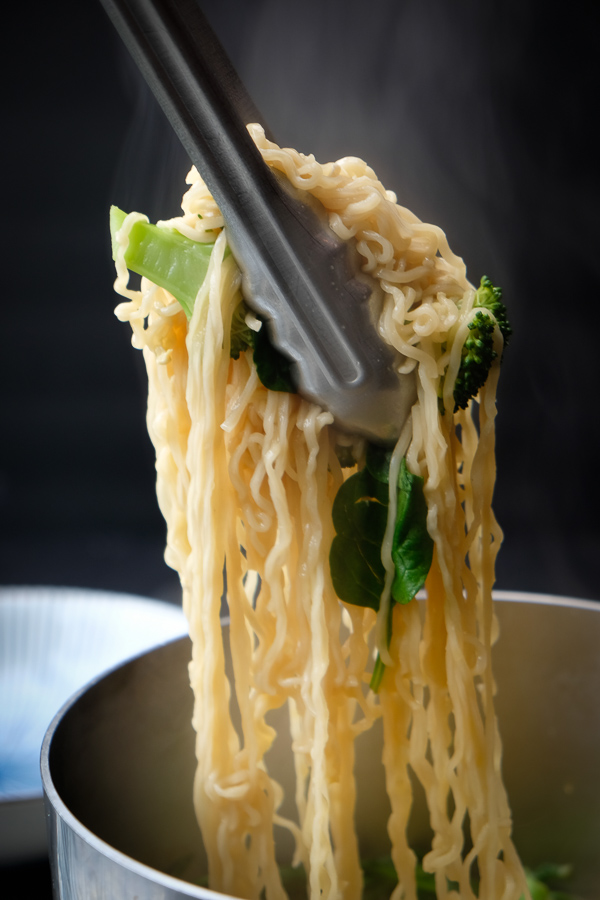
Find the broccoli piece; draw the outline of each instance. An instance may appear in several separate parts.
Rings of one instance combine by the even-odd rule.
[[[474,307],[488,310],[492,313],[501,332],[504,340],[504,347],[506,347],[512,334],[512,329],[508,320],[506,307],[502,302],[502,289],[493,285],[488,277],[483,276],[475,296]]]
[[[455,404],[454,411],[466,408],[470,400],[475,397],[486,382],[492,364],[497,355],[494,346],[494,332],[497,324],[504,339],[505,348],[513,331],[508,320],[506,308],[501,299],[502,295],[501,289],[493,285],[488,277],[483,276],[475,295],[474,308],[477,310],[473,319],[469,324],[469,333],[462,349],[462,358],[453,393]],[[443,377],[440,386],[440,412],[444,412],[441,396],[443,389]]]
[[[469,324],[469,334],[463,346],[461,363],[455,384],[453,393],[455,404],[454,411],[466,408],[471,398],[475,397],[485,382],[492,364],[497,355],[493,347],[493,339],[495,324],[491,317],[479,310]]]

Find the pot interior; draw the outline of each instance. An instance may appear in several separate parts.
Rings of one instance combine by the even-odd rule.
[[[496,605],[502,634],[494,650],[498,713],[504,748],[503,769],[513,813],[515,842],[526,866],[551,861],[574,865],[573,892],[585,899],[600,896],[600,777],[600,605],[581,602],[540,602],[544,599],[511,594]],[[84,829],[131,859],[192,884],[203,883],[206,863],[191,801],[194,770],[194,736],[191,728],[192,698],[187,672],[191,646],[186,638],[148,652],[93,684],[66,710],[54,732],[49,750],[49,773],[59,798]],[[381,758],[381,732],[377,728],[357,739],[359,795],[356,820],[364,859],[389,854],[386,824],[388,809]],[[269,771],[286,787],[286,812],[292,815],[293,771],[285,711],[277,711],[271,720],[279,734],[268,759]],[[418,788],[411,824],[413,846],[425,849],[430,835],[424,801]],[[282,865],[291,861],[291,840],[282,829],[279,849]]]

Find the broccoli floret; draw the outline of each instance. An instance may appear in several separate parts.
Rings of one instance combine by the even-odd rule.
[[[469,334],[464,344],[462,352],[462,358],[453,393],[455,404],[455,411],[466,408],[470,400],[477,395],[480,389],[484,385],[493,361],[498,356],[493,346],[493,339],[495,324],[491,317],[482,312],[478,311],[468,326]]]
[[[492,364],[497,355],[494,346],[494,333],[496,324],[503,337],[505,348],[512,333],[512,329],[508,321],[506,308],[501,299],[503,291],[491,283],[490,279],[484,276],[476,293],[474,303],[475,314],[468,326],[469,332],[462,349],[462,357],[453,392],[455,404],[454,411],[466,408],[470,400],[475,397],[486,382]],[[440,412],[444,412],[441,396],[443,391],[443,377],[440,386]]]
[[[506,347],[512,334],[512,329],[508,320],[506,307],[502,302],[502,289],[493,285],[487,276],[483,276],[475,296],[474,307],[488,310],[492,313],[501,332],[504,340],[504,347]]]

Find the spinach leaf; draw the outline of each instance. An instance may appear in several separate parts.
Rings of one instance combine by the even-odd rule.
[[[378,611],[385,582],[385,570],[381,558],[381,550],[387,523],[389,503],[389,475],[391,451],[369,444],[364,468],[347,479],[339,489],[333,504],[332,515],[336,534],[332,542],[329,559],[332,582],[337,595],[342,601]],[[388,646],[391,639],[392,607],[394,602],[409,603],[423,586],[431,565],[433,554],[433,541],[426,528],[427,508],[423,491],[424,478],[411,474],[403,458],[398,478],[396,518],[391,553],[394,569],[387,634]],[[378,654],[370,684],[372,691],[378,692],[385,668]]]
[[[392,549],[392,557],[395,568],[395,576],[392,587],[392,596],[395,601],[401,603],[409,603],[423,586],[432,563],[433,553],[433,541],[426,528],[427,508],[423,490],[424,479],[409,472],[404,458],[400,467],[396,521]]]
[[[330,568],[334,589],[341,600],[354,605],[365,606],[378,610],[385,579],[385,571],[381,558],[381,547],[387,522],[388,492],[387,486],[375,478],[366,466],[345,481],[338,490],[332,509],[333,521],[336,532],[330,551]]]
[[[372,444],[368,444],[367,448],[365,462],[366,467],[375,479],[384,484],[389,485],[389,472],[393,450]]]
[[[552,884],[554,881],[567,879],[572,875],[573,867],[568,864],[555,864],[549,863],[538,866],[535,870],[525,869],[528,887],[531,895],[532,900],[577,900],[570,893],[566,893],[562,891],[553,889]]]
[[[392,452],[370,445],[367,451],[365,467],[346,480],[339,489],[333,504],[333,522],[336,532],[330,552],[330,568],[334,587],[339,598],[346,602],[378,610],[385,579],[385,571],[381,558],[381,550],[387,522],[389,499],[389,465]],[[392,559],[396,570],[391,593],[394,602],[408,603],[423,586],[431,564],[433,553],[433,542],[426,529],[427,508],[423,492],[423,478],[411,474],[403,458],[399,476],[396,520],[392,545]]]
[[[292,378],[291,361],[277,350],[271,341],[265,324],[257,333],[249,328],[244,320],[250,309],[242,299],[235,310],[232,319],[230,337],[230,356],[235,359],[239,359],[239,354],[247,349],[253,349],[253,360],[261,383],[270,390],[282,392],[296,393],[296,387]]]
[[[289,358],[285,356],[272,344],[265,325],[259,331],[255,332],[253,357],[259,379],[264,386],[273,391],[292,393],[297,392],[292,375],[292,364]]]
[[[362,864],[364,879],[363,900],[381,900],[390,896],[399,881],[391,858],[364,860]],[[431,900],[437,896],[434,874],[425,872],[419,860],[415,867],[415,876],[418,900]],[[459,887],[458,883],[447,880],[448,889],[457,891]]]

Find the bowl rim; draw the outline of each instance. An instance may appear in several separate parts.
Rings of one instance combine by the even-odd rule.
[[[175,610],[181,610],[180,604],[158,597],[151,596],[130,592],[99,588],[80,587],[76,585],[49,585],[24,583],[26,584],[6,584],[0,585],[0,604],[14,598],[26,601],[30,599],[47,599],[53,602],[62,600],[73,602],[91,599],[101,602],[113,603],[117,602],[140,603],[144,605],[151,605],[158,609],[165,607]]]
[[[493,600],[527,603],[574,608],[586,609],[600,613],[600,601],[559,595],[509,590],[499,590],[493,589]]]
[[[15,585],[0,585],[0,615],[7,609],[23,609],[30,603],[46,606],[84,609],[86,604],[94,602],[94,616],[109,609],[126,608],[131,610],[152,612],[157,624],[172,631],[164,641],[159,639],[145,649],[132,651],[115,664],[109,666],[80,686],[84,690],[95,681],[132,659],[161,645],[185,636],[187,632],[187,623],[181,605],[158,597],[151,597],[127,592],[72,586],[27,584]],[[43,800],[42,785],[8,793],[0,791],[0,805],[4,811],[9,804]],[[66,703],[75,698],[75,694],[71,694]]]
[[[40,763],[45,803],[51,805],[55,812],[72,831],[83,841],[116,864],[143,878],[161,886],[181,892],[181,886],[185,885],[186,892],[185,896],[199,898],[211,897],[215,900],[228,896],[210,889],[194,885],[181,879],[166,874],[130,857],[99,838],[77,819],[64,802],[54,785],[50,769],[49,757],[52,741],[62,719],[86,691],[122,666],[153,650],[149,650],[114,667],[96,678],[75,693],[56,714],[48,728],[42,745]],[[493,599],[502,602],[525,603],[588,610],[600,613],[600,602],[584,599],[506,590],[493,590]],[[176,638],[164,644],[173,643],[187,638]],[[47,822],[51,821],[47,815]]]

